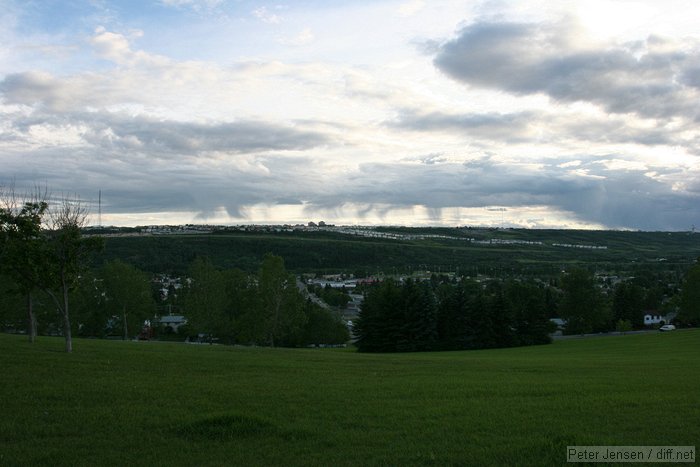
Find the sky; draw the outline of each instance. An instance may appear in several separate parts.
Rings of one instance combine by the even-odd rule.
[[[92,222],[105,225],[299,223],[324,221],[333,224],[671,230],[689,230],[700,223],[700,5],[696,0],[475,1],[423,0],[306,0],[283,2],[229,0],[0,0],[0,184],[21,191],[43,184],[57,197],[78,197],[91,205]]]

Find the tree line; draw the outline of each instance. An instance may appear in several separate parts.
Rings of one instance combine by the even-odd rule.
[[[159,312],[151,276],[138,268],[116,258],[97,267],[91,267],[93,254],[103,249],[104,241],[100,237],[82,235],[89,213],[80,200],[61,199],[53,202],[46,191],[38,189],[26,196],[18,196],[13,189],[0,189],[0,318],[5,323],[13,320],[18,309],[25,309],[25,327],[31,343],[35,341],[40,324],[45,332],[64,335],[66,352],[73,350],[72,336],[103,337],[117,334],[127,339],[139,333],[147,321],[156,329]],[[220,271],[206,258],[195,258],[189,270],[188,286],[182,291],[181,303],[188,321],[186,332],[226,341],[258,345],[285,346],[345,343],[349,338],[347,329],[340,317],[320,307],[304,297],[293,275],[287,272],[281,257],[267,254],[257,274],[234,269]]]
[[[237,269],[219,270],[208,257],[199,257],[191,264],[188,275],[188,285],[184,288],[181,303],[188,319],[187,332],[196,332],[208,337],[215,337],[221,341],[240,344],[291,347],[321,344],[343,344],[349,340],[348,330],[340,315],[320,307],[304,295],[305,287],[297,281],[296,276],[286,270],[283,258],[266,253],[256,275]]]
[[[373,352],[391,352],[477,349],[551,343],[549,335],[551,331],[545,289],[532,284],[513,281],[501,282],[495,281],[484,285],[468,278],[457,281],[427,281],[417,282],[410,279],[402,283],[392,280],[387,280],[370,290],[367,294],[354,329],[357,339],[356,345],[360,351]]]
[[[561,276],[559,285],[561,292],[561,302],[558,308],[559,314],[567,323],[566,330],[567,334],[581,334],[594,332],[623,331],[645,328],[644,315],[648,313],[669,316],[674,323],[684,326],[700,326],[700,262],[696,262],[685,274],[679,290],[672,288],[661,279],[645,274],[623,280],[605,288],[597,281],[592,273],[584,269],[573,269]]]
[[[672,316],[673,322],[683,326],[700,326],[700,260],[686,272],[680,291],[665,289],[661,281],[644,275],[622,281],[605,288],[589,270],[574,268],[548,283],[529,280],[489,280],[482,282],[467,278],[451,279],[435,276],[429,281],[416,282],[410,279],[403,281],[388,280],[368,290],[354,329],[358,350],[369,352],[391,352],[477,349],[542,344],[551,342],[551,333],[556,330],[550,318],[560,317],[566,323],[564,333],[577,334],[645,329],[644,314],[650,312]]]
[[[183,340],[187,339],[221,343],[272,346],[299,346],[346,343],[349,338],[348,330],[339,315],[312,303],[297,286],[295,277],[286,271],[282,258],[266,254],[257,273],[251,274],[235,269],[224,270],[215,267],[208,257],[199,257],[191,264],[184,287],[163,301],[160,296],[160,284],[153,281],[152,275],[118,259],[109,261],[96,268],[84,268],[77,280],[73,282],[68,294],[71,313],[70,336],[132,339],[136,337]],[[37,321],[44,334],[66,334],[65,328],[60,325],[55,303],[40,291],[33,291],[33,335],[30,340],[34,340],[37,333]],[[18,285],[11,276],[0,274],[0,320],[6,323],[15,321],[16,328],[30,328],[17,322],[15,311],[25,306],[21,300]],[[167,326],[159,325],[159,318],[167,314],[169,309],[184,315],[188,322],[176,332]]]

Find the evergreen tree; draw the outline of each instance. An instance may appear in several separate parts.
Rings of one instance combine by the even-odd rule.
[[[478,283],[466,279],[456,284],[438,283],[418,283],[408,280],[402,287],[389,279],[367,293],[355,329],[358,339],[357,344],[359,351],[378,352],[472,349],[503,347],[549,343],[550,326],[546,305],[544,290],[531,284],[493,282],[484,287]]]
[[[416,283],[409,279],[403,286],[401,292],[402,317],[401,334],[396,344],[396,351],[415,351],[430,350],[435,348],[437,339],[437,310],[434,295],[428,283]]]
[[[442,285],[438,288],[438,301],[436,327],[439,349],[448,350],[463,348],[463,340],[467,330],[467,324],[463,318],[463,309],[465,308],[467,299],[464,286],[461,283],[456,286]]]
[[[685,276],[681,292],[679,320],[691,325],[696,326],[700,325],[700,258],[694,266],[689,269]]]
[[[613,319],[617,322],[620,321],[629,321],[634,328],[641,328],[644,324],[644,314],[645,290],[639,285],[635,283],[625,281],[617,284],[614,291],[612,306]]]
[[[549,320],[547,308],[547,289],[542,289],[533,284],[511,281],[506,284],[506,294],[508,303],[513,312],[517,336],[519,345],[533,345],[550,343],[551,339],[549,335],[552,326]]]
[[[366,295],[354,328],[357,339],[356,344],[359,351],[376,352],[387,352],[396,351],[396,343],[400,335],[401,319],[400,312],[401,292],[394,280],[387,280],[370,290]]]
[[[561,281],[563,292],[560,315],[567,320],[567,332],[571,334],[582,334],[597,331],[607,330],[610,326],[610,320],[609,311],[591,273],[582,269],[572,269],[569,273],[562,276]]]
[[[511,347],[519,344],[518,337],[516,333],[517,329],[516,317],[511,303],[506,300],[503,283],[499,283],[493,284],[487,303],[487,311],[491,316],[491,331],[494,337],[495,344],[494,347]]]
[[[484,290],[480,289],[471,298],[468,309],[471,315],[470,338],[470,344],[468,348],[473,349],[492,348],[497,346],[498,339],[496,333],[494,318],[495,307],[491,304],[491,298]]]

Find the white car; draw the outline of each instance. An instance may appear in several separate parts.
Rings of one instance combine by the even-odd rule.
[[[660,327],[659,330],[660,331],[664,332],[665,331],[671,331],[676,329],[675,325],[667,324]]]

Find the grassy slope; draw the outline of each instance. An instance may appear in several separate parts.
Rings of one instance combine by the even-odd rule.
[[[19,336],[0,335],[0,399],[3,405],[0,420],[0,465],[382,465],[561,465],[567,445],[695,445],[700,438],[700,331],[680,332],[565,341],[548,346],[483,351],[384,355],[359,354],[348,350],[293,350],[78,340],[73,355],[63,354],[61,339],[43,338],[32,347]]]

